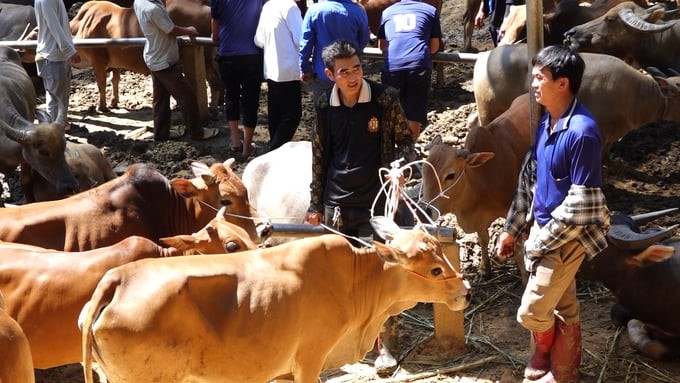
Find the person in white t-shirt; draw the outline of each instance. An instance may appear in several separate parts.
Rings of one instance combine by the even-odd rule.
[[[46,101],[48,112],[53,122],[57,118],[60,100],[67,108],[69,103],[71,76],[71,63],[80,63],[80,58],[73,43],[67,14],[64,4],[61,0],[35,0],[34,6],[38,30],[36,53],[36,63],[38,74],[42,78],[46,93]]]
[[[268,128],[270,135],[269,150],[274,150],[292,139],[300,121],[302,111],[301,102],[301,85],[298,65],[299,47],[302,19],[300,10],[295,0],[270,0],[264,4],[254,38],[254,43],[264,51],[264,75],[267,81],[268,91]]]

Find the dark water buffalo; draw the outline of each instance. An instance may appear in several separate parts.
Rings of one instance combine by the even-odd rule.
[[[634,348],[654,359],[680,355],[680,322],[677,318],[680,314],[680,296],[677,292],[680,288],[680,240],[676,239],[657,242],[673,234],[677,225],[663,230],[655,231],[641,232],[638,226],[647,221],[647,217],[641,216],[633,218],[615,214],[612,218],[612,227],[608,235],[609,247],[592,260],[583,264],[579,272],[579,277],[603,283],[615,295],[617,302],[612,311],[612,316],[616,324],[628,325],[629,337]]]
[[[553,11],[549,11],[544,10],[543,18],[544,28],[544,45],[550,45],[561,44],[564,38],[564,33],[573,27],[587,22],[596,18],[607,12],[610,9],[627,0],[596,0],[587,6],[580,5],[584,2],[577,0],[562,0],[558,2]],[[499,44],[513,44],[526,38],[526,10],[523,6],[517,15],[518,17],[508,21],[504,26],[504,36]],[[635,0],[638,5],[646,5],[646,0]]]
[[[58,195],[63,196],[75,193],[79,190],[79,186],[68,166],[64,157],[66,142],[64,136],[67,114],[67,107],[61,103],[58,115],[54,122],[34,124],[36,104],[36,93],[33,83],[22,66],[19,56],[15,51],[9,48],[0,47],[0,106],[0,154],[0,172],[7,174],[14,171],[20,164],[22,172],[36,171],[50,183],[55,186]]]
[[[605,14],[589,22],[570,29],[565,35],[565,44],[576,50],[613,55],[642,68],[651,67],[656,67],[664,71],[669,69],[680,73],[680,21],[676,20],[661,22],[667,12],[660,4],[646,9],[632,2],[625,2],[611,9]]]
[[[680,122],[680,76],[666,78],[649,76],[641,73],[617,58],[609,55],[582,53],[586,65],[582,85],[577,97],[590,111],[598,122],[602,132],[604,158],[606,158],[611,145],[629,132],[651,122],[662,120]],[[473,83],[474,93],[481,124],[487,124],[507,109],[515,98],[521,94],[529,91],[528,49],[525,44],[500,46],[491,51],[480,54],[474,68]]]

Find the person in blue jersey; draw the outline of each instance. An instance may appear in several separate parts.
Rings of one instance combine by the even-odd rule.
[[[547,110],[538,123],[534,144],[526,156],[519,178],[518,186],[502,232],[499,236],[497,254],[501,259],[512,257],[516,237],[529,230],[529,235],[524,245],[526,267],[529,277],[517,314],[517,321],[531,332],[534,351],[525,369],[524,376],[527,381],[578,383],[581,352],[581,332],[575,275],[584,259],[594,257],[607,246],[605,235],[609,225],[609,214],[602,188],[601,160],[602,138],[598,125],[589,112],[576,98],[585,66],[583,59],[567,47],[554,45],[543,48],[532,60],[532,87],[537,102]]]
[[[383,11],[378,34],[378,46],[386,55],[385,65],[382,74],[382,82],[400,90],[400,96],[414,139],[418,138],[422,125],[426,124],[428,98],[431,82],[431,76],[433,64],[430,56],[439,50],[442,35],[438,10],[431,5],[418,0],[401,0],[388,7]]]
[[[264,49],[264,75],[267,81],[267,94],[268,128],[270,137],[269,150],[274,150],[292,139],[300,121],[302,112],[301,97],[301,85],[298,66],[299,48],[302,18],[300,9],[296,3],[307,0],[269,0],[264,4],[257,28],[254,40],[256,45]]]
[[[367,16],[365,10],[358,4],[351,0],[327,0],[310,5],[303,19],[299,58],[300,72],[300,78],[303,84],[307,85],[311,88],[314,102],[323,92],[333,88],[333,82],[325,73],[325,65],[322,58],[322,49],[338,39],[345,39],[351,41],[361,52],[369,42],[370,36]]]
[[[210,0],[212,39],[218,46],[216,59],[219,65],[221,76],[225,86],[225,112],[230,130],[231,150],[236,153],[241,152],[243,159],[254,155],[253,140],[254,131],[257,123],[257,114],[259,103],[260,86],[262,81],[263,55],[262,49],[254,44],[254,38],[260,15],[265,0]],[[243,141],[241,142],[239,123],[242,119],[243,128]]]

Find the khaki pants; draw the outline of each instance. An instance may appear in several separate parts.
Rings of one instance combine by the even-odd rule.
[[[585,257],[584,248],[578,241],[571,241],[556,251],[544,255],[540,260],[535,272],[530,274],[528,282],[522,297],[521,304],[518,310],[517,319],[520,324],[527,329],[534,332],[545,332],[553,325],[556,317],[567,325],[579,323],[579,303],[576,297],[576,288],[575,275]],[[537,230],[536,226],[532,230]]]

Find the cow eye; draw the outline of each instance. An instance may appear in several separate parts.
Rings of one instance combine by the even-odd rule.
[[[451,180],[455,179],[455,173],[450,173],[446,175],[445,180]]]
[[[431,274],[436,277],[442,274],[443,270],[439,267],[437,267],[431,270]]]
[[[223,206],[228,206],[232,205],[232,202],[231,201],[227,199],[224,199],[220,201],[220,204]]]
[[[50,155],[50,153],[48,149],[43,146],[39,146],[41,147],[38,147],[37,151],[39,155],[45,157],[49,157]]]
[[[229,241],[231,242],[226,243],[225,247],[228,252],[234,252],[238,250],[239,248],[238,244],[232,241]]]

